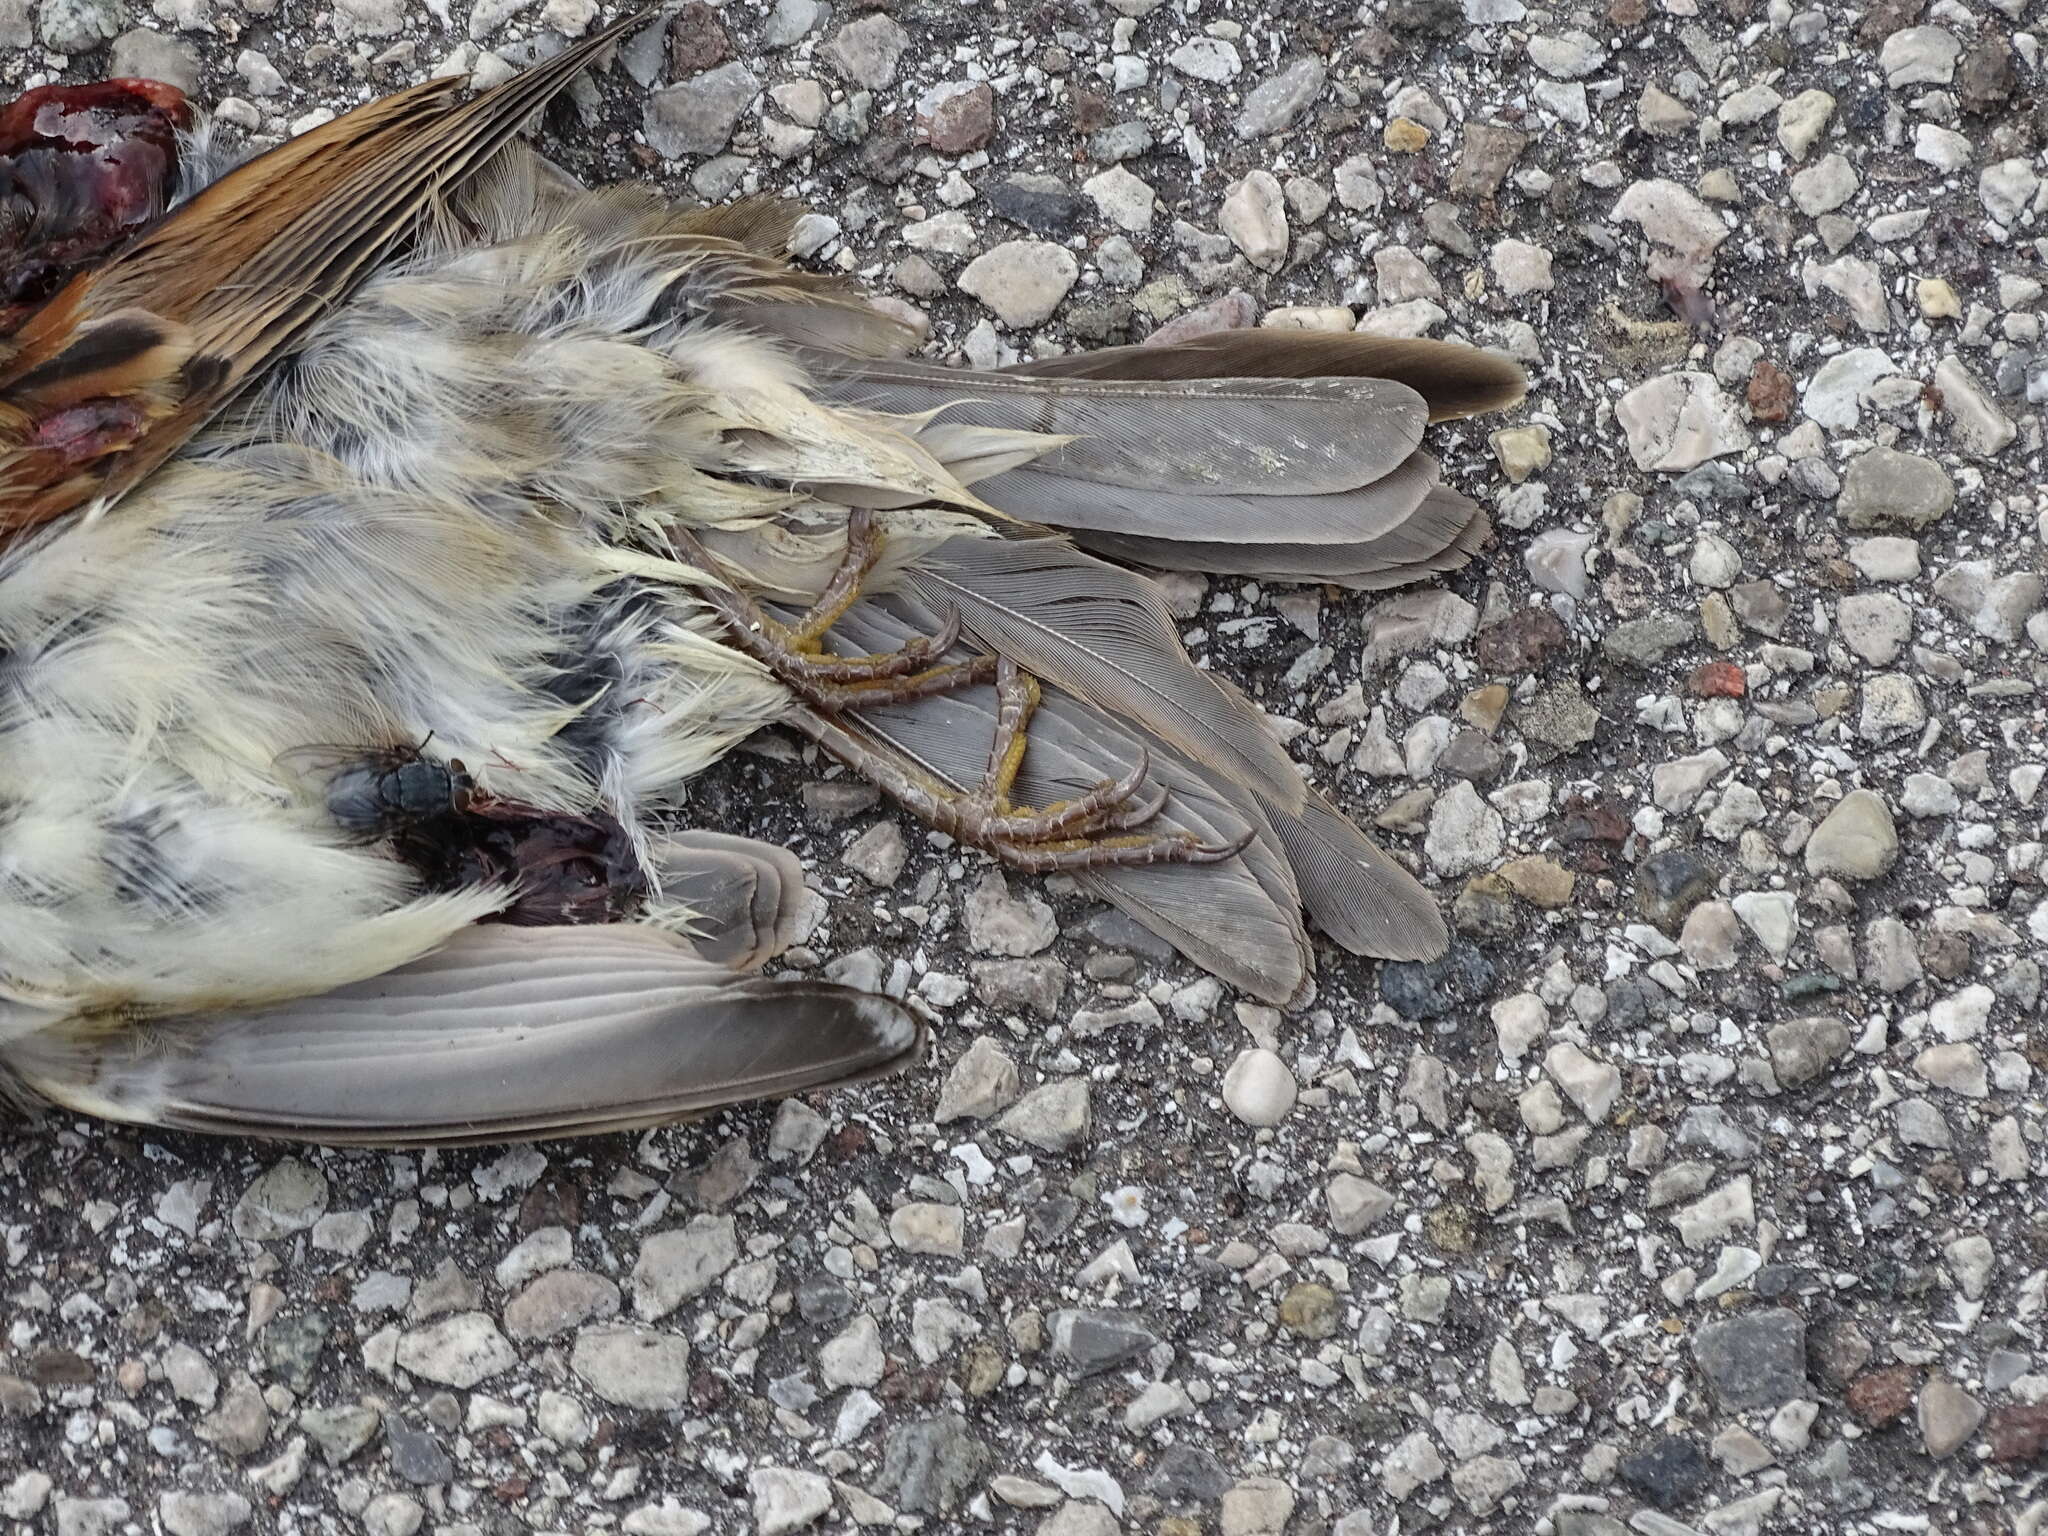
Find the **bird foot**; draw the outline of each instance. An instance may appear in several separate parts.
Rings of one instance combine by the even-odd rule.
[[[842,658],[824,653],[824,636],[856,599],[880,552],[880,537],[870,511],[856,508],[849,516],[846,553],[816,602],[792,623],[781,623],[736,587],[705,589],[702,595],[726,623],[734,641],[810,708],[793,710],[787,720],[927,823],[1021,872],[1041,874],[1174,863],[1211,863],[1237,855],[1254,834],[1228,844],[1209,845],[1184,833],[1142,833],[1167,802],[1165,789],[1143,795],[1150,760],[1144,752],[1123,778],[1100,783],[1073,800],[1043,808],[1015,807],[1008,798],[1028,748],[1028,724],[1039,703],[1039,684],[1008,660],[986,655],[952,663],[941,660],[959,639],[960,617],[952,611],[933,635],[914,637],[892,652]],[[993,683],[1000,703],[987,770],[979,786],[963,792],[939,781],[910,757],[842,725],[833,716]],[[678,544],[708,569],[709,556],[692,536],[678,529]]]
[[[1029,720],[1039,704],[1039,684],[1005,658],[992,666],[999,704],[987,770],[978,786],[964,792],[939,782],[902,754],[858,735],[823,714],[795,710],[789,722],[852,767],[912,813],[964,843],[983,849],[1011,869],[1038,874],[1138,867],[1159,863],[1214,863],[1235,856],[1251,841],[1252,832],[1228,844],[1206,844],[1184,833],[1148,834],[1141,831],[1166,804],[1166,790],[1142,794],[1150,762],[1143,750],[1131,770],[1118,780],[1104,780],[1074,799],[1042,808],[1018,807],[1008,799],[1027,751]]]
[[[823,650],[823,636],[860,596],[862,583],[879,556],[881,539],[870,510],[856,508],[849,516],[845,556],[815,603],[789,625],[769,615],[748,595],[734,587],[706,588],[701,594],[727,626],[734,642],[812,708],[829,713],[908,702],[994,680],[996,660],[988,655],[954,663],[939,662],[960,637],[958,612],[949,612],[937,633],[913,638],[894,652],[848,657],[830,655]],[[709,557],[694,537],[678,529],[677,540],[700,564],[709,565]]]

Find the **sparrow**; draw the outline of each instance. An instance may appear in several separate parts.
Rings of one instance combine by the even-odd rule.
[[[67,220],[12,220],[35,281],[0,349],[0,1086],[14,1098],[132,1124],[342,1144],[484,1143],[634,1129],[899,1070],[924,1053],[921,1018],[891,998],[761,969],[807,930],[802,865],[787,851],[690,822],[689,780],[759,729],[780,724],[810,738],[936,828],[1020,871],[1065,871],[1223,979],[1275,1004],[1300,997],[1315,967],[1308,923],[1356,954],[1426,959],[1448,942],[1432,897],[1306,780],[1253,700],[1191,661],[1150,569],[1381,590],[1464,565],[1490,530],[1420,446],[1427,424],[1513,405],[1527,385],[1512,360],[1460,344],[1343,334],[1239,332],[966,372],[910,357],[911,335],[852,285],[791,263],[794,205],[768,198],[684,208],[639,185],[587,189],[518,138],[523,126],[647,15],[629,16],[483,93],[442,79],[378,100],[242,162],[159,88],[113,81],[126,202],[60,250],[34,233]],[[0,209],[106,185],[105,175],[8,179],[7,156],[104,154],[47,106],[26,149],[0,131]],[[175,179],[133,144],[175,126]]]

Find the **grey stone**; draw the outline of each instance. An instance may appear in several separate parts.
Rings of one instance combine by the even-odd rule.
[[[942,1087],[933,1120],[940,1125],[959,1119],[983,1120],[1014,1103],[1021,1088],[1017,1065],[990,1036],[979,1036],[951,1069]]]
[[[634,1314],[647,1322],[660,1319],[686,1300],[703,1293],[736,1262],[738,1255],[737,1231],[733,1217],[704,1215],[693,1218],[685,1228],[655,1234],[644,1241],[633,1273]]]
[[[452,1481],[453,1467],[449,1457],[430,1433],[414,1426],[402,1418],[394,1417],[385,1422],[385,1437],[392,1471],[403,1480],[417,1486],[430,1486]]]
[[[689,1345],[681,1336],[631,1323],[592,1326],[579,1333],[571,1353],[570,1367],[599,1397],[618,1406],[662,1410],[682,1408],[689,1399]]]
[[[1846,526],[1859,531],[1883,528],[1921,529],[1945,515],[1955,505],[1956,493],[1952,480],[1942,466],[1921,455],[1876,446],[1852,460],[1844,476],[1837,508]]]
[[[1461,779],[1442,795],[1433,806],[1424,848],[1431,865],[1438,873],[1452,877],[1493,865],[1505,847],[1505,824],[1499,812],[1485,802],[1472,782]]]
[[[1927,721],[1926,707],[1917,683],[1912,677],[1899,673],[1884,673],[1870,678],[1864,686],[1862,706],[1858,718],[1858,733],[1867,741],[1880,745],[1918,734]]]
[[[817,0],[775,0],[774,6],[762,27],[761,41],[764,48],[772,50],[790,47],[816,29],[829,14],[829,6]]]
[[[180,1342],[166,1350],[163,1357],[163,1367],[165,1378],[177,1399],[195,1404],[203,1411],[210,1411],[216,1404],[219,1377],[200,1352]]]
[[[1019,173],[991,185],[985,193],[990,209],[1001,217],[1037,233],[1063,238],[1080,230],[1089,205],[1060,179],[1040,173]]]
[[[1048,1319],[1053,1353],[1071,1364],[1077,1376],[1088,1376],[1114,1368],[1147,1353],[1159,1342],[1156,1334],[1145,1325],[1138,1314],[1120,1309],[1061,1309]]]
[[[41,0],[38,10],[38,27],[43,44],[53,51],[69,55],[90,52],[117,35],[120,25],[120,7],[111,0]]]
[[[1242,60],[1238,48],[1229,40],[1198,36],[1185,43],[1168,55],[1167,64],[1177,72],[1198,79],[1219,84],[1235,77],[1242,69]]]
[[[1966,453],[1977,458],[1995,458],[2017,437],[2017,428],[1958,358],[1950,354],[1936,366],[1934,379],[1954,428],[1956,440]]]
[[[1978,1399],[1944,1375],[1937,1373],[1929,1378],[1921,1389],[1918,1406],[1918,1423],[1927,1453],[1937,1461],[1952,1455],[1977,1431],[1985,1416],[1985,1408]]]
[[[1716,251],[1729,232],[1721,217],[1684,186],[1670,180],[1648,179],[1635,182],[1614,203],[1612,219],[1637,223],[1648,240],[1679,255],[1700,276],[1710,271]]]
[[[299,1415],[298,1426],[320,1451],[322,1457],[330,1467],[341,1467],[367,1447],[377,1434],[382,1416],[374,1409],[355,1404],[308,1409]]]
[[[823,1474],[781,1467],[762,1467],[749,1472],[748,1479],[757,1536],[785,1536],[821,1519],[832,1507],[832,1484]]]
[[[1952,82],[1962,46],[1953,34],[1938,26],[1913,26],[1892,32],[1885,40],[1879,53],[1879,64],[1885,75],[1887,85],[1896,90],[1917,85],[1946,85]]]
[[[1602,67],[1607,58],[1607,50],[1599,41],[1582,30],[1573,29],[1556,36],[1538,34],[1530,38],[1527,45],[1529,57],[1543,73],[1558,79],[1577,79],[1591,74]]]
[[[116,76],[161,80],[190,95],[198,93],[201,66],[194,51],[181,40],[147,27],[136,27],[116,37],[112,47],[112,73]]]
[[[1138,158],[1151,150],[1155,141],[1151,128],[1141,119],[1130,119],[1096,131],[1089,137],[1088,148],[1091,158],[1101,164],[1115,164]]]
[[[1782,1088],[1798,1087],[1822,1075],[1832,1063],[1848,1053],[1852,1038],[1849,1028],[1840,1018],[1816,1017],[1789,1021],[1772,1027],[1767,1034],[1774,1074]]]
[[[1897,860],[1900,843],[1890,810],[1880,796],[1866,789],[1846,794],[1809,838],[1803,854],[1808,873],[1854,880],[1874,879],[1886,873]]]
[[[1266,271],[1277,271],[1285,260],[1290,242],[1284,190],[1275,176],[1263,170],[1253,170],[1231,186],[1224,198],[1219,215],[1219,228],[1254,266]]]
[[[519,1358],[488,1313],[472,1312],[456,1314],[406,1331],[398,1342],[397,1363],[402,1369],[427,1381],[466,1390],[512,1367]]]
[[[715,155],[724,150],[740,117],[760,93],[760,81],[743,63],[733,61],[686,81],[652,93],[647,100],[643,125],[648,144],[666,159]]]
[[[1346,1173],[1339,1173],[1332,1178],[1325,1191],[1332,1229],[1342,1236],[1357,1236],[1391,1212],[1395,1203],[1394,1195],[1370,1180]]]
[[[840,28],[821,50],[824,59],[841,76],[852,83],[875,91],[895,83],[902,57],[911,45],[910,35],[888,15],[871,14]]]
[[[477,1283],[460,1268],[451,1256],[441,1261],[427,1279],[415,1288],[409,1315],[413,1321],[420,1322],[455,1311],[476,1311],[483,1305],[482,1291]]]
[[[318,1311],[306,1311],[275,1319],[262,1335],[262,1354],[269,1369],[294,1391],[303,1394],[310,1389],[331,1324],[326,1315]]]
[[[1852,199],[1861,186],[1860,178],[1848,159],[1840,153],[1831,153],[1813,166],[1795,173],[1790,183],[1793,200],[1803,213],[1814,218],[1840,208]]]
[[[1079,267],[1074,255],[1063,247],[1042,241],[1016,240],[1003,242],[971,262],[958,279],[959,288],[984,302],[1010,330],[1026,330],[1042,324],[1052,316],[1079,276]]]
[[[968,942],[976,951],[1019,958],[1038,953],[1050,945],[1059,932],[1050,907],[1034,895],[1013,896],[1001,872],[990,871],[967,896],[963,910]]]
[[[117,1498],[86,1499],[60,1496],[54,1500],[56,1536],[115,1536],[129,1518],[130,1507],[124,1500]]]
[[[158,1503],[158,1517],[166,1536],[225,1536],[248,1525],[253,1513],[251,1502],[240,1494],[174,1491],[163,1494]]]
[[[1953,1134],[1942,1112],[1928,1100],[1916,1096],[1902,1100],[1895,1106],[1895,1119],[1900,1139],[1908,1145],[1939,1151],[1949,1150],[1953,1145]]]
[[[1626,435],[1629,449],[1638,469],[1682,473],[1721,455],[1739,452],[1749,446],[1750,438],[1737,407],[1709,372],[1678,372],[1652,379],[1625,394],[1614,409]]]
[[[549,1338],[589,1322],[616,1317],[622,1303],[619,1288],[611,1279],[587,1270],[568,1268],[547,1272],[535,1278],[503,1306],[503,1318],[507,1334],[522,1342]]]
[[[1231,1113],[1244,1124],[1255,1127],[1272,1127],[1281,1123],[1294,1106],[1297,1094],[1297,1082],[1280,1057],[1270,1050],[1250,1049],[1239,1054],[1225,1074],[1222,1086],[1222,1096]]]
[[[971,962],[970,972],[977,996],[991,1008],[1027,1010],[1047,1019],[1058,1018],[1068,979],[1067,967],[1053,957],[1043,957]]]
[[[883,821],[872,826],[848,847],[842,857],[847,866],[876,886],[886,888],[894,885],[904,867],[908,850],[900,827],[893,821]]]
[[[1238,137],[1245,140],[1286,132],[1324,90],[1328,71],[1319,59],[1305,56],[1291,59],[1246,95],[1235,125]]]
[[[886,1442],[879,1486],[892,1495],[896,1507],[906,1515],[948,1515],[958,1508],[979,1484],[991,1457],[986,1446],[972,1433],[965,1419],[957,1413],[945,1413],[893,1428]]]
[[[1611,660],[1646,670],[1663,659],[1668,652],[1691,641],[1696,631],[1696,625],[1691,619],[1672,616],[1661,616],[1628,621],[1610,630],[1602,637],[1601,649]]]
[[[1843,641],[1856,655],[1874,666],[1887,666],[1897,659],[1912,636],[1913,619],[1911,607],[1889,593],[1855,593],[1843,599],[1837,617],[1837,626]]]
[[[1700,1326],[1694,1338],[1694,1358],[1722,1408],[1729,1411],[1774,1407],[1808,1395],[1804,1320],[1795,1311],[1780,1309],[1761,1309]]]
[[[270,1420],[269,1410],[261,1390],[249,1376],[242,1374],[231,1380],[217,1407],[201,1421],[197,1431],[199,1438],[232,1456],[248,1456],[259,1450],[268,1436]]]
[[[236,1205],[231,1220],[235,1234],[249,1241],[270,1241],[310,1228],[327,1209],[330,1188],[323,1174],[298,1158],[288,1157],[270,1167],[251,1184]]]
[[[1087,1140],[1091,1122],[1088,1079],[1077,1076],[1057,1079],[1031,1091],[998,1118],[997,1130],[1048,1152],[1069,1150]]]
[[[822,1346],[818,1359],[819,1377],[827,1388],[861,1387],[870,1388],[880,1383],[887,1364],[877,1323],[872,1315],[864,1312],[855,1316],[848,1326]]]
[[[1155,192],[1149,184],[1117,164],[1088,179],[1082,189],[1104,216],[1120,228],[1134,233],[1148,230],[1153,223]]]

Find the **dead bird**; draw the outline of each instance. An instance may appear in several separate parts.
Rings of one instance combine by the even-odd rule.
[[[19,1095],[131,1123],[333,1142],[483,1142],[636,1127],[895,1069],[921,1052],[917,1016],[886,997],[754,974],[804,928],[801,869],[787,852],[686,824],[688,780],[763,725],[797,728],[936,826],[1022,870],[1067,870],[1223,978],[1276,1003],[1297,995],[1314,966],[1306,919],[1354,952],[1408,958],[1439,953],[1447,935],[1430,896],[1306,781],[1250,700],[1188,659],[1158,588],[1130,565],[1380,589],[1463,565],[1488,528],[1418,447],[1427,422],[1510,405],[1525,386],[1511,361],[1459,344],[1258,331],[966,373],[908,359],[904,330],[850,287],[786,260],[794,208],[768,199],[685,210],[635,186],[588,191],[515,139],[518,128],[638,17],[471,99],[440,81],[371,104],[216,176],[213,155],[187,152],[184,193],[161,219],[82,266],[0,341],[0,1070]],[[461,789],[369,837],[282,765],[324,743],[358,745],[350,795],[407,749],[432,768],[401,795]]]

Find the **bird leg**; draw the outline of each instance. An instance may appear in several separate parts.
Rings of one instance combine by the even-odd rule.
[[[938,661],[959,640],[960,622],[957,612],[949,613],[936,634],[912,638],[894,652],[839,658],[825,653],[822,638],[861,594],[861,586],[880,554],[881,538],[869,509],[854,509],[849,516],[845,555],[816,601],[791,625],[769,616],[749,595],[732,586],[701,589],[700,594],[725,623],[736,646],[755,659],[813,709],[828,712],[908,702],[994,680],[994,658],[985,656],[951,664]],[[674,541],[707,572],[712,566],[707,550],[686,529],[673,530]]]
[[[1206,844],[1185,833],[1146,835],[1136,832],[1163,809],[1166,791],[1141,796],[1150,761],[1142,749],[1132,769],[1120,779],[1103,781],[1076,798],[1041,808],[1016,807],[1009,799],[1028,747],[1028,724],[1040,701],[1037,681],[1004,658],[993,662],[999,705],[986,772],[978,786],[963,792],[941,782],[902,754],[854,733],[827,716],[804,708],[792,711],[787,722],[859,772],[916,816],[965,843],[982,848],[1013,869],[1037,874],[1137,867],[1158,863],[1213,863],[1235,856],[1250,842],[1252,833],[1223,846]]]
[[[1029,719],[1039,705],[1039,684],[1006,658],[985,655],[958,662],[941,661],[960,636],[959,614],[951,611],[936,634],[913,637],[894,652],[835,658],[824,651],[824,636],[855,601],[881,550],[872,512],[854,508],[849,517],[845,555],[817,599],[794,623],[783,624],[735,587],[707,588],[700,594],[724,620],[737,646],[758,661],[809,707],[794,709],[784,718],[927,823],[1025,873],[1136,867],[1164,862],[1210,863],[1237,855],[1254,834],[1225,845],[1208,845],[1187,834],[1146,835],[1138,833],[1165,805],[1166,791],[1141,796],[1150,761],[1142,750],[1130,773],[1101,783],[1072,800],[1040,809],[1015,807],[1009,797],[1027,752]],[[987,769],[979,785],[963,792],[936,779],[906,754],[848,729],[832,717],[848,711],[898,704],[991,682],[998,692],[998,716]],[[673,534],[685,554],[709,571],[710,555],[686,529]]]

